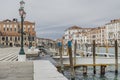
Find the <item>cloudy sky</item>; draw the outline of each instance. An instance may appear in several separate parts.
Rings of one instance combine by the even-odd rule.
[[[23,0],[26,2],[25,6],[25,10],[27,14],[26,19],[26,20],[31,21],[36,23],[36,28],[37,36],[40,37],[49,38],[54,39],[59,38],[64,34],[64,30],[71,26],[75,25],[83,27],[96,27],[101,26],[107,23],[111,20],[120,18],[120,0]],[[20,20],[18,9],[19,9],[19,4],[20,0],[0,0],[0,20],[18,18],[16,19]]]

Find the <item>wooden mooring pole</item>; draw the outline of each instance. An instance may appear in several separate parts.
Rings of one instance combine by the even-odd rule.
[[[72,42],[70,41],[68,41],[68,48],[69,58],[71,71],[71,80],[75,80],[75,74],[73,62],[72,53]]]
[[[118,74],[118,47],[117,40],[115,40],[115,74]]]
[[[94,64],[93,69],[93,73],[96,74],[96,69],[95,62],[96,64],[95,57],[95,51],[96,53],[95,48],[95,40],[93,40],[93,66]]]
[[[60,61],[60,65],[61,67],[60,72],[64,74],[64,68],[63,64],[62,51],[62,43],[60,41],[58,44],[59,49]]]
[[[83,66],[83,75],[86,76],[87,74],[87,66]]]
[[[74,50],[74,65],[76,65],[76,51],[77,45],[77,41],[75,39]]]
[[[106,66],[102,65],[99,67],[101,68],[100,71],[100,75],[103,76],[105,75],[105,70]]]

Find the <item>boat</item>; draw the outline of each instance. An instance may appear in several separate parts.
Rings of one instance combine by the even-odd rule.
[[[115,64],[115,55],[111,53],[95,53],[95,63],[98,64]],[[82,64],[93,64],[93,52],[86,52],[85,51],[84,56],[76,56],[76,63],[77,65]],[[70,64],[69,61],[69,56],[62,56],[63,64]],[[57,61],[59,64],[60,62],[60,56],[53,56],[53,60],[54,58],[56,62]],[[118,57],[118,62],[120,65],[120,57]],[[75,62],[74,59],[74,55],[73,58],[73,62]]]
[[[112,53],[97,53],[96,51],[95,56],[95,57],[99,57],[97,58],[101,57],[110,58],[114,58],[116,56]],[[87,57],[93,57],[93,52],[86,52],[83,54]]]

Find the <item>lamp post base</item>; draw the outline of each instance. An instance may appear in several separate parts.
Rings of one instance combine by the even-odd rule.
[[[18,55],[18,61],[26,61],[26,55]]]

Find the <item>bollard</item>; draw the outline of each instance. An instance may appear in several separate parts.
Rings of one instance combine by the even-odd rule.
[[[115,40],[115,74],[118,74],[118,47],[117,40]]]
[[[68,42],[68,47],[69,59],[70,63],[71,75],[71,80],[75,80],[75,75],[73,63],[72,54],[72,48],[71,43],[73,42],[69,41]]]
[[[96,53],[95,48],[95,40],[93,40],[93,66],[94,64],[93,69],[93,73],[96,74],[96,70],[95,61],[95,51]]]

